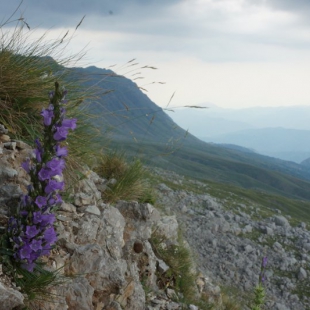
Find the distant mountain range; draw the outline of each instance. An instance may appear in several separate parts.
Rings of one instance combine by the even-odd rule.
[[[310,106],[282,107],[235,109],[223,109],[212,105],[210,108],[200,111],[185,109],[176,109],[174,113],[168,113],[180,126],[188,128],[190,132],[203,140],[203,141],[216,143],[233,144],[251,149],[258,153],[274,157],[299,163],[310,157],[310,123],[308,120],[310,116]]]
[[[157,166],[196,178],[235,185],[264,192],[268,192],[293,198],[310,200],[310,170],[308,166],[294,163],[260,155],[246,149],[229,145],[219,146],[212,143],[206,143],[189,134],[172,120],[163,110],[154,103],[141,91],[137,85],[127,78],[118,76],[113,71],[91,67],[87,68],[69,68],[71,78],[83,76],[87,77],[81,84],[81,88],[97,87],[97,100],[92,100],[84,103],[85,112],[95,115],[91,120],[103,134],[102,140],[105,140],[109,132],[110,146],[124,150],[128,155],[139,156],[146,164]],[[231,123],[237,123],[233,119]]]
[[[212,137],[202,137],[201,139],[207,142],[223,143],[227,144],[229,143],[248,148],[258,153],[274,157],[297,162],[301,162],[310,156],[310,130],[302,130],[282,128],[263,128],[259,129],[248,129],[220,135],[215,135]]]

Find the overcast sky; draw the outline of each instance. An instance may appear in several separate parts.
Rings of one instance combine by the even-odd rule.
[[[87,56],[80,65],[93,65],[106,68],[114,64],[116,72],[134,78],[139,71],[131,71],[121,66],[135,57],[140,65],[156,66],[159,70],[142,70],[143,79],[135,80],[139,85],[147,89],[149,97],[160,106],[166,106],[172,94],[176,93],[170,106],[212,104],[228,108],[259,106],[310,105],[310,21],[308,17],[310,12],[310,0],[61,0],[46,1],[40,0],[24,0],[15,17],[23,16],[32,29],[36,28],[37,35],[48,29],[50,37],[57,37],[68,29],[72,32],[84,15],[86,16],[67,49],[76,52],[87,45]],[[1,0],[0,21],[8,17],[19,4],[19,0]],[[147,84],[160,81],[167,84]]]

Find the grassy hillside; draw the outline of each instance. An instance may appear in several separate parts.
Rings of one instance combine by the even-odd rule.
[[[53,64],[52,58],[45,58],[43,63],[38,56],[34,65],[38,67],[38,74],[42,73],[48,62],[50,70],[55,71],[54,76],[58,76],[68,81],[73,80],[78,81],[80,86],[78,93],[92,94],[82,103],[82,98],[78,98],[72,105],[81,125],[86,119],[94,125],[100,133],[96,140],[97,144],[96,148],[108,145],[106,140],[110,139],[110,146],[120,148],[132,156],[140,156],[146,164],[154,165],[196,178],[220,182],[282,195],[289,197],[310,200],[309,186],[310,174],[309,170],[300,165],[263,156],[253,153],[230,149],[203,142],[191,135],[174,123],[170,117],[144,94],[135,83],[124,77],[116,75],[111,71],[94,67],[84,68],[67,68]],[[85,129],[82,135],[76,134],[76,141],[80,137],[85,137]],[[89,143],[86,149],[92,148],[93,143]],[[44,81],[45,88],[49,86],[48,81]],[[87,151],[84,146],[83,154],[87,156]],[[81,151],[81,147],[76,147],[77,153]],[[85,145],[82,140],[77,145]],[[32,115],[31,108],[28,115]],[[111,133],[108,139],[107,132]],[[6,113],[0,116],[4,118]],[[41,108],[36,106],[35,110]],[[93,114],[90,118],[88,114]],[[89,142],[91,138],[87,138]]]
[[[238,186],[247,189],[251,189],[266,193],[271,193],[297,199],[310,200],[310,182],[293,176],[250,164],[246,161],[242,162],[242,158],[223,158],[224,156],[217,156],[218,149],[208,145],[203,148],[193,147],[183,145],[173,151],[166,146],[155,143],[149,143],[139,144],[132,142],[123,140],[121,141],[112,141],[111,147],[125,150],[130,156],[139,156],[147,165],[156,166],[173,171],[194,178]]]
[[[70,78],[76,81],[76,75],[83,79],[81,87],[92,90],[96,97],[86,101],[85,106],[87,111],[95,116],[91,121],[103,132],[108,132],[112,134],[113,138],[122,137],[128,139],[134,138],[140,141],[148,140],[161,142],[165,142],[171,139],[179,139],[185,136],[185,131],[175,124],[169,116],[158,106],[151,101],[139,88],[135,83],[123,76],[117,75],[113,71],[94,67],[86,68],[74,68],[70,69]],[[190,140],[199,140],[191,135]]]
[[[170,117],[144,94],[134,82],[111,71],[94,67],[87,68],[71,68],[70,73],[71,78],[78,75],[81,81],[81,87],[95,91],[96,97],[83,103],[85,111],[94,115],[91,121],[105,137],[98,140],[103,146],[107,146],[107,133],[111,133],[109,143],[110,147],[119,148],[126,152],[131,156],[141,157],[146,164],[154,165],[196,178],[236,185],[245,188],[258,190],[293,198],[310,200],[310,173],[301,165],[235,149],[231,149],[203,142],[191,135],[174,123]]]
[[[275,194],[268,193],[257,190],[243,188],[233,185],[211,181],[198,181],[189,177],[181,177],[173,173],[170,174],[169,172],[150,168],[149,178],[153,187],[154,187],[161,183],[165,183],[170,188],[174,190],[179,190],[191,192],[197,194],[208,194],[223,201],[224,199],[226,208],[233,210],[238,208],[241,204],[250,205],[254,207],[258,206],[262,212],[260,214],[264,219],[274,215],[279,209],[283,214],[291,216],[291,224],[295,225],[300,223],[300,221],[310,223],[310,201],[294,199]],[[244,212],[251,212],[250,208],[244,208]],[[174,182],[179,179],[183,182]]]

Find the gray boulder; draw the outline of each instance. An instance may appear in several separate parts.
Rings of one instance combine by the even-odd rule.
[[[278,215],[276,216],[274,216],[274,220],[275,224],[279,226],[290,227],[290,225],[288,221],[284,216]]]
[[[0,281],[0,305],[1,309],[12,309],[15,307],[17,307],[23,305],[24,296],[18,291],[12,288],[7,287],[2,283]]]

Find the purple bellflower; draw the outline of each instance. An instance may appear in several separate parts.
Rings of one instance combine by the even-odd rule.
[[[63,190],[64,186],[64,182],[59,182],[55,180],[50,179],[46,187],[45,188],[45,193],[48,194],[49,194],[57,190]]]
[[[65,119],[65,109],[61,106],[68,101],[65,99],[66,91],[60,92],[58,83],[56,81],[55,86],[55,91],[49,93],[50,103],[48,108],[42,110],[41,114],[45,128],[41,144],[40,139],[35,140],[36,148],[34,151],[35,158],[26,160],[22,165],[26,172],[30,174],[31,179],[31,183],[27,188],[29,193],[21,197],[20,204],[15,215],[10,217],[8,224],[8,233],[12,248],[14,251],[14,257],[21,267],[29,271],[33,271],[35,267],[37,259],[44,255],[48,255],[53,246],[57,240],[57,236],[53,225],[56,219],[52,209],[58,204],[62,203],[62,199],[59,193],[64,187],[64,182],[55,176],[61,176],[65,165],[64,157],[68,155],[68,151],[66,147],[62,147],[59,143],[67,138],[68,132],[76,128],[76,119]]]
[[[62,173],[62,171],[65,167],[65,161],[63,159],[53,158],[52,160],[46,163],[46,166],[53,171],[56,172],[56,175],[61,175]]]
[[[67,138],[68,132],[68,127],[62,126],[58,126],[57,128],[56,126],[56,131],[53,136],[53,138],[57,141],[63,141]]]
[[[73,130],[77,127],[76,126],[77,119],[64,119],[62,122],[62,126],[66,128],[68,128],[72,130]]]
[[[30,159],[27,159],[26,161],[21,164],[22,168],[28,173],[30,172]]]
[[[41,113],[42,117],[43,115],[44,121],[44,125],[47,126],[51,125],[52,119],[54,117],[54,113],[52,109],[50,108],[46,109],[43,109]]]
[[[66,147],[60,147],[57,143],[55,150],[56,152],[56,156],[61,157],[67,156],[68,155],[68,151]]]
[[[47,198],[43,196],[37,196],[36,200],[35,201],[36,205],[40,208],[41,208],[46,205],[47,205]]]

